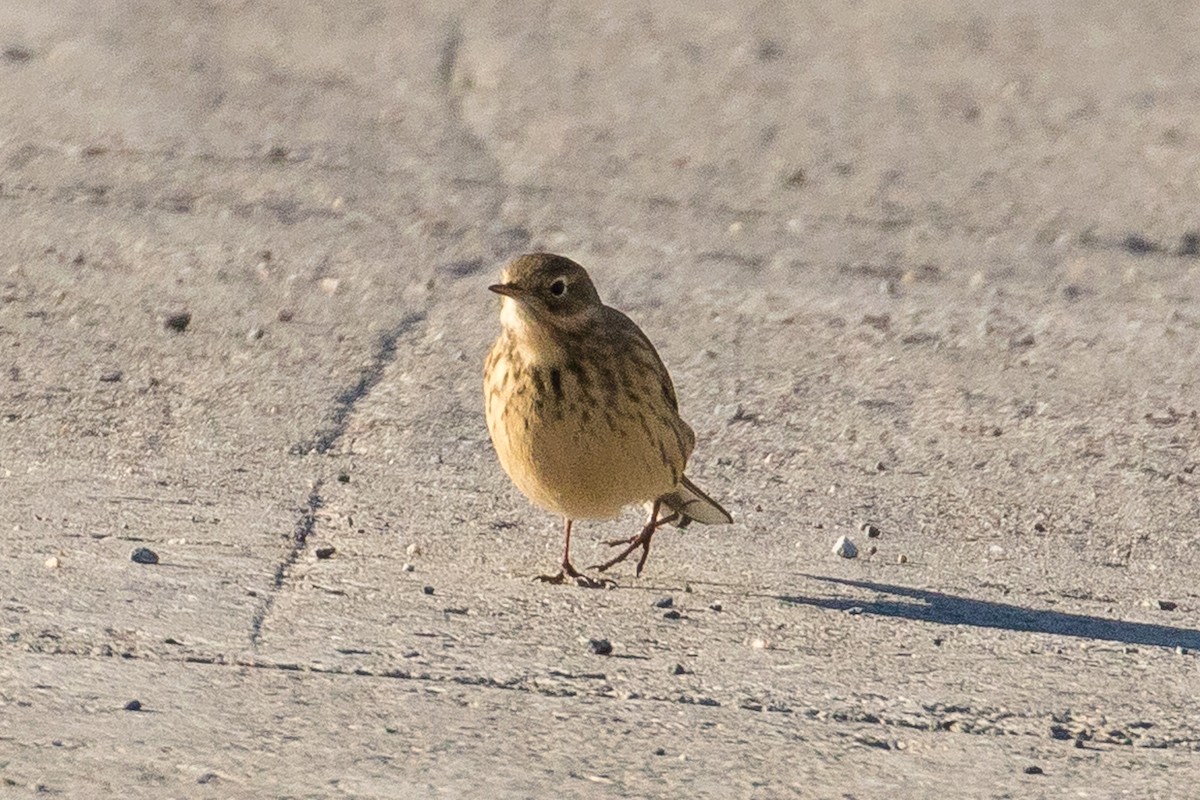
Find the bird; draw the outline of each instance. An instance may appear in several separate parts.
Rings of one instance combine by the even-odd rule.
[[[635,575],[640,576],[648,558],[653,535],[662,525],[731,524],[732,516],[684,475],[695,444],[695,432],[681,417],[672,379],[649,338],[626,314],[603,303],[587,271],[574,260],[554,253],[536,252],[518,256],[504,265],[500,282],[487,288],[501,296],[500,333],[485,359],[483,384],[487,427],[500,464],[517,488],[536,506],[563,517],[564,543],[560,571],[537,578],[556,585],[572,580],[585,587],[616,585],[609,579],[597,580],[579,571],[571,561],[571,535],[574,521],[614,519],[629,505],[643,505],[649,520],[630,538],[604,541],[607,546],[624,548],[611,559],[588,568],[603,573],[642,548]]]

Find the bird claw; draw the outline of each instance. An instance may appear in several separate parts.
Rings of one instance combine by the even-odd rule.
[[[639,577],[649,556],[651,539],[659,526],[674,519],[675,515],[670,516],[659,520],[653,519],[645,525],[639,533],[627,539],[618,539],[608,540],[603,543],[612,547],[626,545],[625,549],[613,558],[608,561],[590,568],[602,572],[626,560],[638,547],[642,547],[642,553],[638,561],[635,574]]]
[[[559,573],[552,575],[540,575],[535,577],[536,581],[554,585],[563,585],[569,580],[573,580],[579,588],[598,589],[616,588],[617,584],[614,580],[607,578],[601,578],[597,579],[580,572],[568,563],[563,568]]]
[[[605,563],[590,568],[602,572],[624,561],[640,546],[642,549],[642,553],[638,561],[635,575],[640,576],[649,554],[651,538],[653,534],[653,529],[651,529],[618,544],[627,544],[626,549]]]

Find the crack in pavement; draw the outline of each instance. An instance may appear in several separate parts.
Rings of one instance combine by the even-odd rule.
[[[382,379],[385,370],[395,359],[399,339],[411,331],[426,318],[426,311],[418,311],[407,315],[378,339],[372,358],[360,372],[355,383],[335,396],[332,411],[327,421],[309,440],[294,445],[290,451],[292,455],[326,454],[336,446],[348,428],[351,416],[356,407]],[[317,512],[325,504],[321,492],[325,479],[316,479],[289,537],[289,549],[276,567],[271,591],[259,606],[251,620],[250,639],[252,646],[257,647],[260,641],[264,624],[271,611],[291,569],[298,560],[317,524]]]
[[[462,43],[461,20],[455,19],[449,24],[449,29],[443,42],[437,69],[437,78],[441,84],[452,87],[454,72],[458,62],[459,52]]]
[[[565,196],[577,201],[585,197],[591,204],[619,200],[623,205],[638,207],[644,211],[685,210],[716,216],[760,220],[770,215],[763,209],[694,197],[684,198],[624,191],[606,185],[602,190],[577,184],[557,185],[552,183],[514,182],[506,180],[499,169],[487,169],[494,177],[482,178],[440,173],[449,186],[487,191],[504,197],[513,196],[553,198]],[[38,199],[50,207],[64,206],[77,207],[83,201],[113,209],[144,211],[147,198],[105,194],[101,197],[75,181],[50,186],[25,181],[21,184],[0,184],[0,201]],[[174,152],[149,149],[123,148],[103,151],[88,158],[141,163],[152,161],[175,164],[183,162],[205,165],[245,165],[252,168],[266,162],[263,156],[232,156],[207,151],[184,157]],[[496,163],[477,135],[470,132],[461,119],[461,93],[451,81],[463,39],[456,25],[448,35],[438,67],[438,77],[445,75],[451,118],[489,162]],[[908,230],[921,222],[916,216],[873,217],[858,213],[826,213],[807,214],[805,222],[836,228],[864,228],[885,233]],[[369,176],[399,185],[422,181],[428,176],[411,168],[352,165],[303,161],[305,171]],[[939,219],[931,226],[936,230],[978,240],[1007,233],[1009,228],[959,220]],[[1159,254],[1194,257],[1195,243],[1184,233],[1176,251],[1161,247]],[[1105,243],[1084,241],[1085,248],[1130,252],[1129,242],[1115,240]],[[178,195],[176,190],[151,195],[149,202],[153,206]],[[310,214],[338,218],[323,207],[311,206]],[[384,219],[358,207],[354,211],[378,223]],[[431,164],[427,167],[436,174],[439,165]],[[46,157],[60,155],[56,150]],[[225,203],[213,208],[229,207]]]
[[[442,40],[436,70],[436,77],[443,94],[446,130],[443,135],[452,143],[447,152],[470,153],[475,157],[456,161],[456,167],[461,168],[465,162],[471,162],[478,177],[466,178],[474,196],[483,196],[484,218],[499,221],[504,218],[503,210],[506,199],[514,193],[514,187],[506,180],[504,168],[494,149],[471,125],[464,110],[464,97],[466,93],[461,82],[456,82],[456,73],[459,69],[465,38],[461,19],[453,18],[449,22]],[[512,249],[504,233],[493,232],[489,246],[493,257],[508,254]],[[449,186],[460,186],[461,172],[448,177]]]
[[[309,440],[295,444],[289,452],[293,455],[307,455],[314,452],[321,455],[328,453],[345,433],[352,413],[357,403],[366,397],[382,378],[385,369],[394,361],[398,340],[426,319],[426,312],[420,311],[410,314],[379,338],[374,355],[368,365],[360,372],[358,381],[335,397],[333,411],[326,425]]]
[[[272,590],[260,605],[252,618],[250,639],[253,646],[257,647],[262,631],[262,627],[278,596],[278,590],[282,588],[288,573],[305,547],[308,537],[316,527],[316,513],[323,504],[320,491],[324,481],[317,481],[309,495],[306,506],[291,535],[291,547],[285,558],[277,566],[274,576]]]
[[[336,396],[328,419],[310,438],[291,446],[292,455],[327,454],[336,447],[348,428],[351,417],[357,406],[381,380],[386,369],[396,358],[398,340],[427,318],[428,308],[409,314],[379,338],[372,359],[360,372],[357,381]],[[453,84],[463,40],[461,20],[453,19],[449,23],[440,51],[435,76],[445,95],[447,135],[475,154],[478,164],[494,186],[487,203],[490,217],[499,218],[506,192],[502,167],[484,142],[471,129],[462,114],[461,99]],[[309,495],[300,518],[294,527],[288,551],[276,568],[272,590],[251,619],[250,641],[255,648],[259,645],[264,625],[291,570],[305,548],[308,537],[317,527],[316,513],[325,504],[320,492],[323,480],[318,480]],[[502,252],[501,237],[497,237],[493,250]]]
[[[615,700],[722,708],[739,713],[768,714],[836,726],[877,726],[893,737],[906,730],[933,734],[1033,738],[1070,742],[1073,748],[1093,748],[1105,746],[1196,752],[1200,750],[1200,737],[1187,730],[1149,732],[1153,725],[1141,721],[1121,725],[1105,718],[1074,720],[1060,712],[1018,712],[988,707],[981,708],[927,704],[907,712],[887,713],[862,707],[825,708],[794,708],[785,704],[761,704],[750,700],[732,701],[681,693],[673,695],[652,694],[620,696],[607,687],[590,690],[576,687],[545,685],[537,675],[502,679],[481,675],[441,675],[399,668],[378,670],[229,657],[223,654],[162,657],[115,651],[105,656],[63,648],[43,649],[26,647],[26,652],[42,655],[63,655],[92,660],[107,658],[148,662],[167,662],[237,669],[250,669],[330,676],[334,678],[361,678],[404,681],[428,686],[451,685],[512,692],[554,698],[591,697]],[[858,742],[865,746],[889,750],[896,749],[897,741],[868,736]],[[603,673],[589,673],[573,677],[589,680],[607,679]],[[565,676],[552,670],[549,677]],[[1004,725],[1004,721],[1016,721],[1018,725]]]

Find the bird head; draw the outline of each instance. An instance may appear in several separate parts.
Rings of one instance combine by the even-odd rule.
[[[567,330],[579,330],[595,319],[603,306],[598,294],[585,269],[571,259],[550,253],[533,253],[517,257],[506,265],[501,276],[501,282],[487,287],[492,291],[504,297],[501,318],[506,327],[519,330],[523,326],[545,326]]]

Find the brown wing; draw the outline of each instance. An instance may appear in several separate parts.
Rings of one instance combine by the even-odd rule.
[[[676,393],[669,373],[652,343],[640,328],[628,316],[616,309],[605,306],[605,323],[613,332],[623,334],[612,338],[619,341],[627,341],[631,338],[641,345],[633,360],[643,370],[648,373],[645,377],[653,384],[660,397],[679,442],[685,463],[690,456],[695,444],[695,435],[693,429],[680,417]]]

